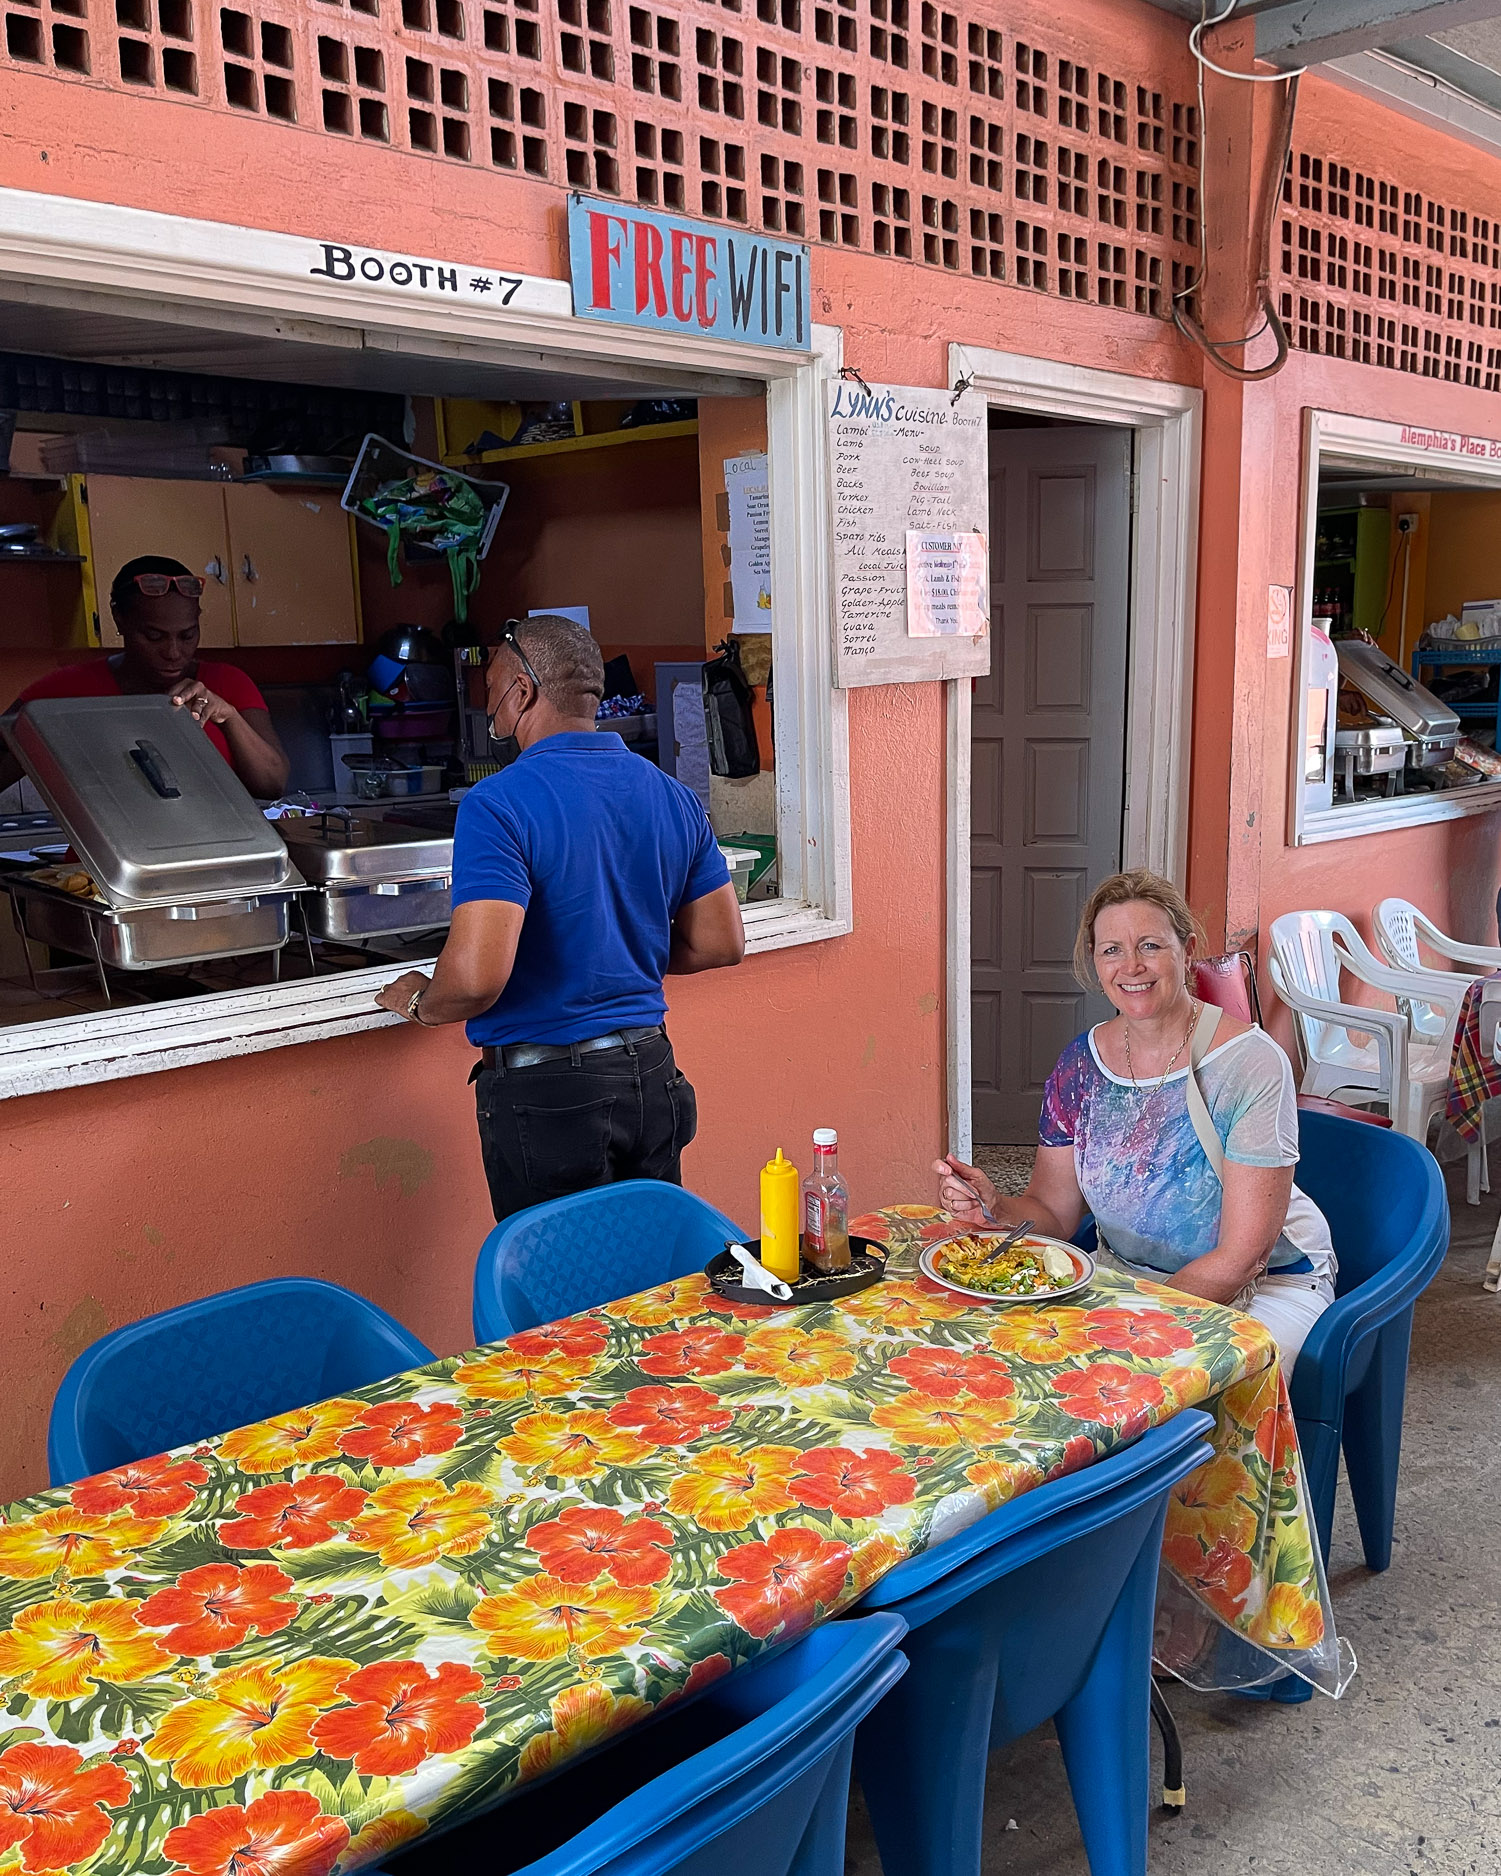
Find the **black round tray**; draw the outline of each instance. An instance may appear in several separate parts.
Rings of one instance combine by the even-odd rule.
[[[727,1249],[710,1260],[704,1272],[716,1294],[728,1300],[777,1310],[794,1308],[827,1301],[859,1292],[880,1281],[885,1271],[887,1250],[883,1244],[852,1235],[849,1239],[852,1259],[849,1270],[835,1274],[822,1274],[805,1263],[790,1300],[784,1303],[762,1290],[753,1288],[738,1280],[740,1267]],[[760,1239],[746,1239],[745,1248],[758,1257]]]

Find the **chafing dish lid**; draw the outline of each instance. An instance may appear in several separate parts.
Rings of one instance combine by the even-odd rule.
[[[1356,639],[1339,641],[1336,647],[1341,675],[1377,709],[1412,734],[1425,738],[1458,737],[1460,725],[1457,714],[1380,650],[1375,644]]]
[[[0,721],[7,740],[102,891],[117,906],[159,905],[299,888],[303,883],[280,836],[199,725],[163,695],[34,699]]]
[[[278,825],[305,878],[318,883],[338,884],[378,882],[452,872],[454,842],[451,835],[388,820],[370,820],[332,813],[284,818]]]

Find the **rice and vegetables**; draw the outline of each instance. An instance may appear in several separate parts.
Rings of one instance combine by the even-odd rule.
[[[1058,1246],[1025,1237],[998,1256],[993,1256],[996,1238],[967,1234],[941,1243],[933,1262],[938,1275],[966,1288],[1000,1296],[1042,1296],[1075,1284],[1080,1273],[1072,1257]]]

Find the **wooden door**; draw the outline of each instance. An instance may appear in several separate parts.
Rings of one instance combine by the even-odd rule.
[[[359,636],[348,516],[339,505],[337,489],[280,487],[243,482],[225,487],[237,643],[243,646],[356,642]]]
[[[89,474],[86,481],[89,532],[102,644],[114,647],[119,641],[109,613],[108,593],[115,574],[125,562],[140,555],[151,554],[173,557],[206,579],[201,602],[201,646],[206,649],[232,646],[235,642],[228,574],[228,553],[224,499],[227,485],[204,481],[153,479]]]
[[[1033,1143],[1043,1087],[1064,1045],[1107,1009],[1101,998],[1087,998],[1072,978],[1071,955],[1079,915],[1090,889],[1120,865],[1123,802],[1129,569],[1130,432],[1103,426],[993,431],[990,440],[992,673],[975,683],[972,758],[972,969],[973,1129],[977,1142]]]

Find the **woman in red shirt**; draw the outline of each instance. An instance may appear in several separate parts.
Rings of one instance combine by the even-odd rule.
[[[177,561],[160,556],[140,556],[121,567],[110,586],[110,610],[124,646],[106,659],[65,667],[30,685],[15,700],[19,704],[46,697],[163,694],[191,714],[252,794],[268,800],[280,794],[287,781],[288,760],[274,729],[263,697],[254,682],[234,665],[197,660],[203,580]],[[0,790],[8,787],[24,773],[9,751],[0,751]]]

